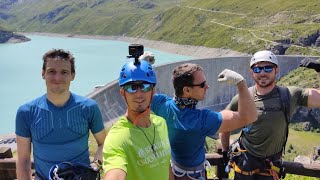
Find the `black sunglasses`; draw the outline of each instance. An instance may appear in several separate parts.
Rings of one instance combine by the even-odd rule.
[[[257,73],[255,74],[260,73],[261,73],[262,70],[267,73],[269,73],[273,71],[274,66],[270,65],[262,67],[257,66],[252,68],[254,73]]]
[[[128,84],[123,86],[123,89],[127,92],[131,94],[132,94],[136,93],[139,88],[142,92],[148,92],[152,89],[153,85],[151,84],[143,83],[141,84]]]
[[[206,81],[203,82],[199,84],[195,84],[189,85],[188,86],[194,87],[195,86],[199,86],[200,88],[204,88],[206,84]]]

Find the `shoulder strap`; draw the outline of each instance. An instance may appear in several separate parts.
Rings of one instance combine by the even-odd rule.
[[[280,96],[280,101],[281,107],[283,110],[285,116],[286,124],[287,122],[286,131],[286,135],[285,142],[283,146],[283,152],[285,155],[285,147],[287,142],[289,130],[290,116],[290,93],[288,88],[283,86],[277,86],[277,89]]]

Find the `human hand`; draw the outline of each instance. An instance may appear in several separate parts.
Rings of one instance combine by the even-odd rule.
[[[320,59],[316,60],[315,60],[311,58],[307,57],[308,58],[304,58],[300,63],[300,67],[305,67],[310,69],[314,69],[315,71],[320,72]]]
[[[236,85],[243,80],[244,80],[243,76],[236,72],[228,69],[226,69],[222,71],[218,76],[218,81],[221,82],[226,82],[231,84]]]

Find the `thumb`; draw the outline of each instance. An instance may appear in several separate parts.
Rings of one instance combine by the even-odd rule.
[[[218,76],[218,81],[221,82],[228,80],[227,79],[226,75],[225,72],[226,74],[226,69],[222,71]]]

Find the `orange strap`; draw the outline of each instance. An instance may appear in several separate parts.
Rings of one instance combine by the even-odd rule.
[[[269,172],[272,177],[273,175],[274,180],[280,180],[279,176],[278,175],[277,171],[276,171],[272,169],[267,169]]]
[[[233,168],[236,172],[241,174],[245,175],[249,176],[247,175],[252,175],[260,172],[260,169],[255,169],[251,171],[243,171],[237,166],[235,162],[232,163]]]
[[[232,166],[234,170],[238,173],[248,176],[250,176],[254,174],[257,174],[265,176],[273,176],[274,180],[280,180],[278,174],[276,170],[270,169],[266,169],[270,172],[268,173],[261,172],[260,168],[259,170],[258,168],[251,171],[243,171],[239,168],[235,162],[232,162]]]

